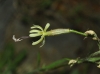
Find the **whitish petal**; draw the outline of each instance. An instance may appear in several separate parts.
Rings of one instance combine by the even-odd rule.
[[[42,47],[45,43],[45,36],[42,43],[43,44],[39,47]]]
[[[37,34],[29,34],[29,37],[34,37],[41,36],[41,34],[39,33],[35,33]]]
[[[43,31],[43,28],[42,27],[38,25],[35,25],[30,28],[32,29],[37,28]]]
[[[38,30],[30,30],[29,33],[37,32],[41,32]]]
[[[49,28],[50,24],[51,23],[47,23],[44,30],[45,31]]]
[[[32,45],[37,45],[38,44],[43,40],[44,36],[40,36],[42,37],[37,41],[32,43]]]

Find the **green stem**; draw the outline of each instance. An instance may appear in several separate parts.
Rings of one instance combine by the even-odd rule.
[[[85,36],[87,36],[87,34],[74,30],[71,30],[70,28],[70,32],[78,34]]]

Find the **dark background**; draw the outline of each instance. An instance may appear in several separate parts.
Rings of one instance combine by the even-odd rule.
[[[51,63],[55,61],[66,57],[68,58],[72,58],[74,59],[80,57],[85,57],[89,55],[91,53],[98,50],[97,42],[92,40],[91,38],[84,39],[84,37],[76,34],[67,34],[49,37],[46,37],[46,41],[45,45],[41,48],[39,48],[40,44],[35,46],[33,46],[31,45],[32,41],[35,41],[39,39],[38,37],[36,38],[32,38],[26,39],[20,42],[16,42],[16,43],[12,40],[12,36],[14,35],[17,37],[28,36],[29,34],[30,27],[34,24],[42,26],[44,28],[47,22],[51,24],[49,30],[59,28],[68,28],[73,29],[84,32],[91,29],[92,30],[94,30],[97,34],[99,38],[100,36],[100,0],[0,0],[0,53],[5,53],[5,49],[7,51],[6,53],[10,52],[10,51],[9,47],[14,47],[14,52],[12,52],[13,56],[14,59],[16,58],[15,56],[23,50],[27,51],[26,52],[25,57],[20,63],[19,62],[15,68],[14,73],[11,71],[12,74],[24,74],[25,72],[29,72],[33,71],[36,67],[37,60],[37,56],[38,52],[40,52],[41,58],[41,66],[50,64]],[[49,74],[81,74],[79,73],[86,74],[100,74],[100,68],[99,70],[96,66],[98,65],[93,64],[89,63],[91,64],[82,64],[69,68],[69,66],[56,70],[54,70],[46,73]],[[5,62],[5,66],[1,67],[2,70],[0,71],[2,72],[6,71],[6,66],[8,66],[7,62]],[[13,59],[12,62],[13,64]]]

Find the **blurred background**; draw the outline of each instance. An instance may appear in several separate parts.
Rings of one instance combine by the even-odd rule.
[[[36,70],[37,62],[37,56],[39,52],[41,59],[41,61],[40,66],[47,65],[53,62],[67,57],[68,58],[72,58],[74,59],[80,57],[82,58],[87,56],[91,53],[98,50],[97,42],[92,40],[91,38],[84,39],[84,37],[76,34],[70,33],[72,34],[66,34],[55,36],[50,37],[46,37],[46,41],[45,45],[41,48],[38,47],[42,44],[40,44],[35,46],[32,46],[32,42],[38,40],[40,37],[26,39],[20,42],[16,42],[16,43],[12,40],[12,36],[15,35],[17,39],[18,38],[24,36],[28,36],[29,34],[30,27],[34,24],[42,26],[44,28],[47,22],[51,24],[49,30],[53,29],[62,28],[68,28],[73,29],[84,32],[91,29],[95,31],[97,34],[99,38],[100,36],[100,0],[0,0],[0,74],[24,74],[30,72],[32,72],[35,68]],[[42,73],[45,74],[93,74],[100,74],[100,69],[97,68],[95,64],[88,63],[90,64],[85,64],[75,65],[75,66],[71,68],[68,66],[66,66],[62,68],[47,72]]]

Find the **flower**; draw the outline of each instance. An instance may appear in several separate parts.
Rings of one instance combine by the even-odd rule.
[[[32,26],[30,31],[28,32],[30,33],[29,36],[30,37],[35,37],[40,36],[42,37],[38,40],[32,43],[32,45],[36,45],[40,43],[41,41],[42,43],[42,45],[39,47],[42,47],[44,45],[45,41],[45,36],[48,34],[46,32],[50,25],[51,24],[47,23],[44,29],[40,26],[38,25],[36,25]],[[42,41],[43,41],[44,42],[42,42]]]

